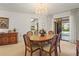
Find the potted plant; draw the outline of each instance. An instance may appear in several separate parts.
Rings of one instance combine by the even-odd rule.
[[[46,32],[43,28],[42,31],[41,29],[39,33],[42,35],[40,36],[44,36],[46,33]]]
[[[14,28],[13,31],[16,32],[16,28]]]

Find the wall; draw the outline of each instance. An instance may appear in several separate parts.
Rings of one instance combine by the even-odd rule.
[[[47,24],[46,22],[47,26],[47,30],[53,30],[54,32],[54,27],[53,20],[53,16],[49,15],[47,17]]]
[[[79,38],[79,19],[78,21],[79,17],[79,8],[78,10],[74,9],[75,10],[71,10],[66,12],[58,13],[60,14],[51,15],[45,16],[47,15],[38,17],[39,19],[39,26],[40,24],[39,28],[40,26],[39,30],[40,29],[43,27],[46,31],[53,30],[54,30],[54,18],[61,17],[70,16],[70,34],[71,38],[70,36],[70,41],[73,42],[77,39]],[[37,18],[37,15],[24,13],[13,12],[5,11],[0,10],[0,17],[8,17],[9,19],[9,29],[0,29],[0,32],[6,32],[10,29],[11,30],[14,28],[16,28],[17,32],[19,32],[19,37],[22,38],[22,35],[28,31],[30,30],[31,23],[30,19],[33,18]],[[41,25],[44,24],[44,26]]]
[[[78,8],[73,10],[72,10],[75,22],[76,28],[76,40],[79,40],[79,9]],[[74,28],[75,28],[75,27],[74,26]]]
[[[0,29],[0,32],[6,32],[10,29],[11,30],[14,28],[16,28],[17,32],[19,32],[19,37],[23,38],[22,37],[22,35],[28,31],[30,30],[31,23],[30,19],[33,18],[37,18],[37,16],[33,14],[21,13],[16,12],[2,11],[0,9],[0,17],[8,17],[9,19],[9,29]],[[49,20],[47,16],[40,16],[39,19],[39,24],[40,30],[42,28],[42,24],[45,24],[44,28],[46,31],[50,30],[51,26],[49,25],[52,24],[50,20],[50,18]]]
[[[57,13],[59,14],[54,14],[53,17],[56,18],[68,16],[70,16],[70,11],[65,11],[67,12]]]

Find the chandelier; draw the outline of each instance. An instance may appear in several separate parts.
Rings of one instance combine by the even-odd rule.
[[[48,10],[48,7],[46,3],[39,3],[35,5],[35,13],[39,15],[46,14]]]

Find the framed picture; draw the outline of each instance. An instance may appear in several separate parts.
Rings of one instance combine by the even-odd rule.
[[[9,18],[4,17],[0,17],[0,29],[8,29],[9,27]]]
[[[35,30],[35,26],[31,26],[31,30]]]

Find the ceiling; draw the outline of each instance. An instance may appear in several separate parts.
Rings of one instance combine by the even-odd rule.
[[[4,10],[17,12],[28,13],[35,13],[35,11],[34,6],[38,3],[0,3],[0,10]],[[47,3],[48,9],[48,13],[46,14],[54,14],[66,11],[77,8],[79,8],[79,3]]]

